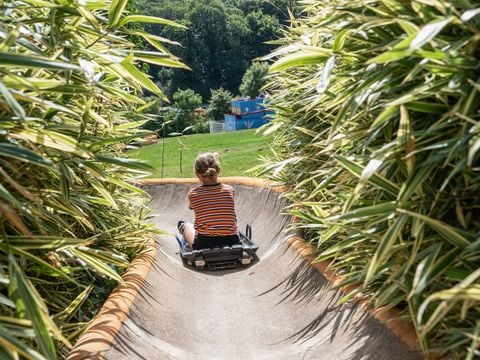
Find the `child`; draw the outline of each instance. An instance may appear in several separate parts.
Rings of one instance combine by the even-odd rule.
[[[202,185],[191,189],[188,194],[189,208],[194,211],[195,217],[195,224],[179,221],[178,228],[188,243],[191,249],[211,248],[212,247],[226,245],[232,245],[239,242],[234,202],[234,190],[232,186],[224,184],[218,183],[218,176],[220,172],[220,164],[216,155],[212,153],[205,153],[198,156],[195,161],[195,173]]]

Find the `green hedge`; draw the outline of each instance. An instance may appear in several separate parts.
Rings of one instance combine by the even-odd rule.
[[[346,298],[352,298],[357,293],[368,294],[374,307],[398,307],[414,323],[425,354],[440,353],[452,358],[474,358],[479,356],[480,310],[480,99],[480,50],[479,46],[480,10],[468,1],[334,1],[303,0],[304,18],[292,19],[292,25],[279,42],[280,47],[269,56],[275,60],[270,69],[269,99],[276,116],[269,130],[275,134],[278,150],[264,166],[274,179],[282,181],[291,188],[287,196],[294,202],[290,212],[299,218],[298,226],[318,249],[318,260],[332,260],[334,269],[341,271],[347,282],[359,288]]]
[[[144,234],[150,230],[144,222],[147,212],[144,206],[144,193],[131,185],[131,180],[149,168],[144,164],[122,157],[125,144],[145,134],[136,128],[145,121],[133,121],[142,116],[136,111],[146,103],[139,97],[143,88],[163,99],[162,91],[137,67],[143,62],[166,66],[185,67],[177,59],[165,50],[160,39],[134,28],[133,23],[150,22],[176,25],[169,21],[125,13],[127,0],[97,1],[65,1],[24,0],[3,2],[0,11],[0,213],[0,359],[56,359],[64,356],[97,310],[98,300],[103,300],[144,241]],[[156,51],[137,51],[131,37],[142,38],[153,46]]]

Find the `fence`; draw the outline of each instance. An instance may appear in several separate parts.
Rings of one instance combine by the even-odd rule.
[[[210,129],[210,133],[224,132],[225,130],[225,122],[223,121],[210,121],[209,123]]]

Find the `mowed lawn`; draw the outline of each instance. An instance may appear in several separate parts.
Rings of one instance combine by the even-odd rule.
[[[269,153],[272,137],[261,135],[256,129],[220,133],[187,135],[181,137],[165,138],[163,172],[163,178],[178,177],[194,177],[193,162],[197,155],[204,152],[218,152],[221,156],[221,176],[256,176],[255,172],[246,173],[248,170],[261,163],[260,157]],[[154,178],[162,178],[162,139],[158,139],[158,143],[129,151],[129,157],[147,161],[154,169],[149,177]],[[182,166],[180,169],[180,160],[182,152]]]

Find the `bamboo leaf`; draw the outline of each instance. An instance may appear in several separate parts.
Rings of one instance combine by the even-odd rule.
[[[31,260],[35,262],[45,269],[48,269],[52,274],[56,274],[61,277],[65,279],[67,282],[76,283],[76,281],[72,278],[63,272],[63,271],[52,266],[45,261],[34,255],[20,248],[16,247],[17,248],[11,248],[12,253],[14,253],[18,255],[20,255]],[[34,248],[37,249],[39,248]]]
[[[403,105],[407,108],[416,111],[425,113],[440,114],[444,113],[448,108],[448,106],[441,104],[431,103],[416,101],[412,101],[405,104]]]
[[[49,110],[56,110],[67,113],[73,117],[78,118],[80,117],[78,113],[66,107],[54,102],[48,101],[44,99],[31,95],[15,90],[10,91],[20,100],[32,103],[35,103],[44,108],[46,108]]]
[[[293,67],[305,66],[309,65],[322,64],[324,60],[329,58],[331,54],[331,50],[324,49],[320,49],[317,51],[305,50],[296,52],[288,55],[282,58],[271,65],[269,69],[269,73],[277,72],[289,69]]]
[[[344,46],[346,40],[349,35],[350,35],[351,31],[350,29],[345,29],[343,30],[342,30],[336,35],[335,40],[333,44],[332,49],[334,52],[338,52],[341,51]]]
[[[9,292],[15,300],[17,308],[24,310],[26,315],[31,321],[39,342],[40,347],[45,356],[49,359],[56,359],[55,347],[49,333],[49,325],[45,318],[48,316],[45,304],[40,299],[42,298],[28,280],[24,276],[13,255],[9,254],[9,271],[12,280],[9,288]]]
[[[28,55],[15,54],[4,52],[0,52],[0,67],[15,66],[30,68],[36,68],[58,70],[67,70],[80,71],[80,67],[76,65],[52,60],[36,56]]]
[[[378,216],[385,217],[391,216],[394,212],[396,210],[396,206],[395,202],[387,202],[365,207],[357,208],[349,211],[343,214],[332,216],[325,219],[326,221],[330,221],[340,219],[345,220],[349,220],[349,222],[359,221],[365,218],[370,218]]]
[[[480,14],[480,8],[475,8],[477,9],[471,9],[466,11],[462,14],[461,19],[462,21],[466,22],[470,20],[477,15]]]
[[[400,212],[419,219],[426,223],[432,228],[441,236],[450,243],[455,246],[459,248],[468,247],[472,242],[462,234],[455,228],[438,220],[433,219],[427,216],[413,212],[403,209],[396,209]]]
[[[88,298],[94,288],[94,285],[89,285],[64,309],[59,313],[55,316],[55,320],[60,322],[64,322],[69,320],[80,308]]]
[[[400,236],[403,229],[409,217],[402,214],[399,216],[389,228],[385,235],[381,240],[379,245],[372,260],[371,260],[367,270],[365,278],[365,282],[368,283],[373,277],[380,266],[385,263],[388,258],[393,255],[392,249],[395,243]]]
[[[131,192],[135,192],[141,195],[146,195],[145,191],[137,187],[126,182],[113,177],[107,177],[108,181],[125,189]]]
[[[319,94],[323,94],[327,89],[330,82],[330,76],[332,71],[333,71],[335,64],[335,56],[331,56],[327,61],[324,68],[322,70],[320,79],[316,86],[317,93]]]
[[[139,97],[125,91],[121,89],[110,86],[103,84],[99,84],[99,87],[113,95],[119,96],[122,99],[127,102],[141,104],[145,104],[145,101]]]
[[[419,28],[413,23],[409,21],[402,19],[396,19],[396,21],[402,28],[408,36],[415,35],[419,32]]]
[[[385,52],[375,57],[368,60],[366,64],[373,64],[371,63],[381,64],[396,61],[404,58],[412,54],[413,50],[410,46],[416,35],[412,34],[395,45],[392,49]]]
[[[116,266],[125,268],[129,266],[129,263],[125,257],[114,253],[111,251],[106,251],[82,246],[77,248],[80,251],[91,256],[100,260]]]
[[[37,144],[42,145],[59,150],[76,154],[84,158],[90,158],[91,155],[85,150],[81,148],[81,147],[77,141],[71,137],[60,133],[51,131],[43,130],[26,129],[11,135],[13,137],[30,141]]]
[[[26,115],[22,107],[21,106],[15,99],[11,94],[10,92],[1,81],[0,83],[0,92],[6,101],[7,103],[16,115],[18,118],[24,121],[26,120]]]
[[[121,27],[128,23],[135,22],[155,24],[159,24],[164,25],[187,29],[187,27],[174,21],[157,17],[142,15],[129,15],[127,16],[126,16],[120,21],[119,26]]]
[[[91,144],[91,146],[89,150],[94,151],[95,151],[104,146],[109,144],[113,144],[118,143],[124,141],[129,141],[142,138],[143,136],[152,135],[152,132],[148,131],[144,131],[146,132],[141,132],[134,134],[125,136],[111,137],[112,138],[106,137],[102,138],[102,140],[95,141],[95,142]]]
[[[89,254],[87,254],[74,248],[67,249],[77,258],[84,262],[90,267],[99,273],[110,278],[119,282],[123,281],[116,271],[114,270],[106,264],[105,264],[103,260],[99,260]]]
[[[391,194],[397,196],[400,189],[397,185],[377,174],[372,174],[368,181],[379,187]],[[362,167],[354,162],[345,158],[337,157],[336,161],[340,163],[340,165],[346,169],[354,175],[360,178],[363,171]]]
[[[432,40],[443,28],[451,22],[453,18],[446,18],[446,19],[439,21],[432,22],[423,27],[413,40],[411,42],[409,47],[412,51],[420,48],[428,42]]]
[[[371,159],[367,165],[363,170],[361,175],[359,179],[359,183],[363,183],[369,181],[370,177],[374,175],[383,162],[382,160],[375,159]]]
[[[8,220],[9,223],[21,233],[26,235],[31,236],[31,233],[29,229],[25,224],[21,216],[11,207],[7,204],[1,201],[0,202],[0,213],[4,219]]]
[[[171,40],[167,38],[149,33],[144,31],[138,30],[126,30],[129,34],[133,35],[140,36],[149,42],[153,40],[154,41],[160,43],[165,43],[173,45],[181,45],[179,42]],[[168,49],[166,49],[162,44],[159,50],[165,53],[169,53]]]
[[[51,160],[40,155],[32,151],[16,145],[4,143],[0,143],[0,155],[18,159],[23,161],[32,163],[36,164],[40,166],[49,166],[53,164]]]
[[[415,193],[420,194],[422,193],[422,184],[428,180],[430,173],[439,165],[435,162],[431,161],[424,164],[424,166],[414,169],[412,173],[408,178],[406,182],[404,182],[398,194],[397,198],[399,202],[403,204],[411,200],[411,198]]]
[[[379,127],[389,120],[393,117],[397,115],[399,111],[399,107],[397,106],[388,106],[390,107],[386,107],[384,111],[378,116],[372,124],[370,128],[370,132]]]
[[[457,285],[449,289],[439,291],[429,296],[421,305],[418,312],[417,319],[418,323],[423,323],[422,319],[429,304],[433,301],[442,300],[421,330],[425,333],[430,332],[433,327],[440,322],[445,314],[449,312],[456,301],[473,299],[476,301],[480,301],[480,286],[476,284],[472,286],[472,283],[480,277],[480,269],[477,269]]]
[[[38,249],[57,249],[67,245],[80,244],[85,244],[85,239],[68,238],[64,238],[52,236],[37,236],[34,238],[23,236],[9,236],[4,239],[9,245],[18,249],[22,249],[26,250],[31,249],[33,250]]]
[[[0,294],[0,304],[2,304],[9,307],[14,308],[15,308],[15,305],[13,301],[11,300],[6,296],[2,294]]]
[[[108,20],[110,24],[110,26],[116,26],[120,19],[123,13],[128,2],[128,0],[112,0],[109,8],[108,15]]]
[[[19,206],[20,205],[16,198],[1,184],[0,185],[0,197],[5,200],[15,205],[15,206]]]
[[[127,58],[119,65],[114,68],[119,69],[119,73],[121,76],[125,76],[131,81],[135,82],[141,86],[155,94],[161,98],[166,100],[166,98],[162,91],[148,78],[146,74],[137,69],[129,60],[129,58]]]
[[[441,244],[434,244],[424,251],[428,255],[421,261],[420,261],[416,269],[414,279],[412,285],[412,289],[409,295],[409,299],[413,296],[417,296],[422,293],[422,292],[429,283],[429,276],[432,270],[431,269],[435,260],[438,256],[440,252],[441,248]]]
[[[172,57],[160,56],[145,56],[139,55],[141,56],[134,56],[137,60],[161,66],[176,68],[180,68],[188,70],[191,70],[191,68],[181,62],[181,61],[170,58]]]
[[[11,351],[17,352],[27,359],[32,360],[46,360],[46,358],[36,351],[32,349],[15,337],[11,335],[10,331],[9,331],[4,327],[0,324],[0,343],[1,345],[0,350],[5,351],[7,348]],[[10,354],[3,353],[2,356],[9,356],[4,359],[8,359],[17,360],[17,358],[10,353]]]
[[[475,139],[469,149],[467,159],[467,163],[469,167],[472,167],[477,153],[480,149],[480,138]]]
[[[113,209],[118,210],[119,208],[112,194],[105,187],[101,182],[97,181],[92,178],[93,179],[89,179],[89,181],[93,188],[105,199],[106,203],[110,205]]]

